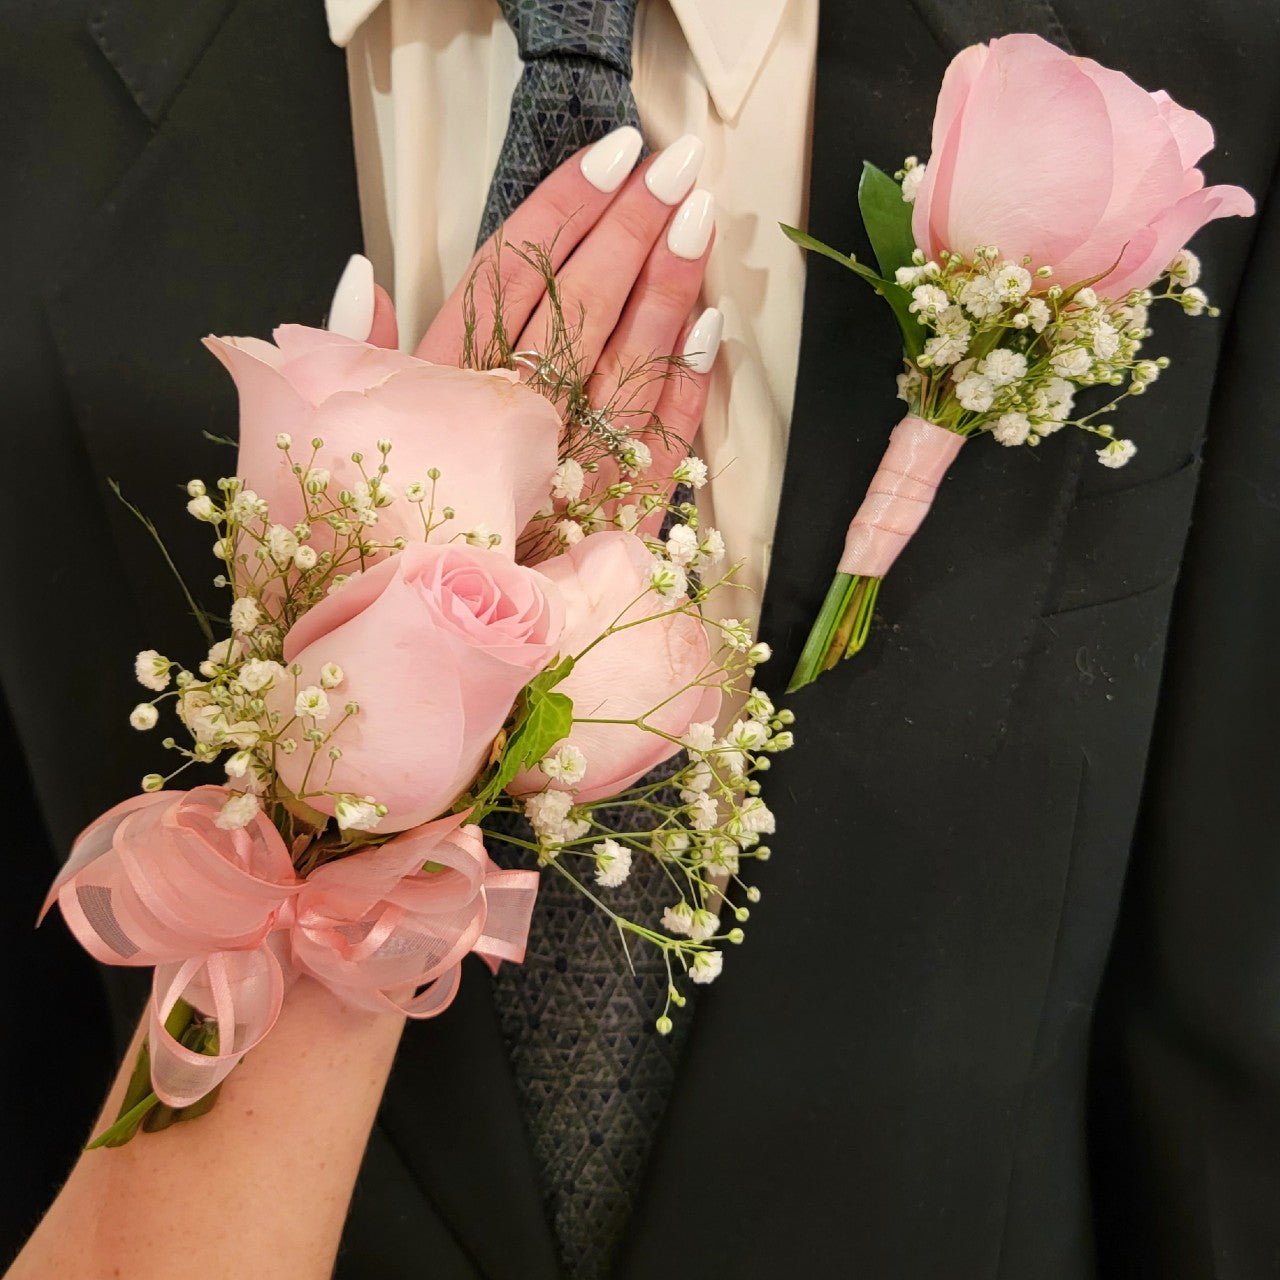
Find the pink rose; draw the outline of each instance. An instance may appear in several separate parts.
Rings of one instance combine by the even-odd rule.
[[[329,714],[315,722],[305,718],[282,733],[299,741],[294,754],[277,753],[277,768],[285,785],[323,813],[335,813],[335,793],[371,796],[388,807],[378,832],[398,831],[423,824],[448,809],[479,771],[521,688],[556,655],[564,614],[559,589],[538,571],[516,565],[500,552],[466,547],[418,544],[360,574],[305,614],[285,636],[284,659],[303,668],[297,689],[322,686],[321,668],[335,663],[343,673],[341,682],[326,693]],[[330,773],[326,747],[316,757],[301,735],[305,727],[332,728],[351,701],[360,708],[333,737],[342,754]],[[271,710],[281,713],[281,727],[295,714],[292,683],[272,693]]]
[[[567,742],[581,749],[587,761],[584,779],[575,789],[583,802],[616,794],[682,749],[677,740],[696,722],[716,719],[721,699],[720,687],[703,687],[695,682],[709,675],[710,648],[706,627],[698,617],[670,611],[688,597],[667,600],[649,589],[648,575],[654,559],[640,538],[626,532],[608,531],[589,536],[563,554],[543,562],[538,568],[561,589],[567,616],[560,646],[561,655],[577,655],[618,621],[655,620],[617,631],[590,650],[557,688],[573,700],[575,717],[633,720],[643,716],[658,734],[629,724],[575,723]],[[518,794],[541,790],[548,779],[534,768],[517,777],[511,789]]]
[[[1154,281],[1199,228],[1215,218],[1253,215],[1255,201],[1239,186],[1206,187],[1196,162],[1213,147],[1213,129],[1202,117],[1175,104],[1166,92],[1148,93],[1123,74],[1065,53],[1036,35],[1016,34],[962,50],[948,68],[937,104],[929,163],[914,204],[913,229],[917,245],[934,261],[944,248],[970,256],[977,246],[995,246],[1004,258],[1053,267],[1053,280],[1066,287],[1108,272],[1094,287],[1101,296],[1119,298]]]
[[[240,450],[236,475],[269,504],[271,521],[291,527],[304,517],[300,484],[275,441],[281,432],[293,438],[293,461],[306,464],[314,437],[325,441],[312,466],[330,472],[332,494],[357,486],[362,474],[349,455],[361,451],[367,473],[375,471],[382,460],[376,442],[384,437],[392,442],[387,479],[398,500],[380,512],[374,534],[378,542],[422,538],[421,508],[403,499],[404,488],[415,481],[429,486],[428,471],[437,467],[435,519],[446,505],[456,512],[432,537],[442,543],[483,526],[501,537],[500,547],[513,558],[517,534],[548,498],[556,464],[560,420],[552,404],[505,372],[481,373],[428,363],[405,354],[296,324],[275,330],[276,345],[252,338],[206,338],[205,343],[231,372],[240,394]]]

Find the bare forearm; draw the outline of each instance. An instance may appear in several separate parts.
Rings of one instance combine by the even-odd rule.
[[[303,977],[290,991],[276,1028],[229,1077],[213,1110],[199,1119],[138,1137],[124,1147],[83,1153],[62,1192],[9,1273],[9,1280],[92,1280],[126,1275],[132,1280],[168,1280],[194,1270],[204,1275],[255,1276],[259,1280],[319,1280],[330,1275],[352,1188],[403,1025],[400,1016],[366,1014],[341,1005],[328,991]],[[133,1060],[130,1054],[107,1101],[102,1125],[113,1119]]]

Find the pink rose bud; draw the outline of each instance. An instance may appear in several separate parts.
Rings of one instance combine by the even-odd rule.
[[[574,788],[579,800],[590,801],[617,793],[681,750],[678,742],[692,723],[716,719],[721,699],[720,687],[702,688],[696,681],[718,675],[711,668],[707,629],[697,614],[671,613],[688,597],[665,598],[649,587],[654,558],[639,537],[619,530],[593,534],[538,568],[559,587],[565,603],[566,623],[560,646],[562,656],[577,655],[616,623],[653,619],[615,632],[586,653],[558,689],[573,699],[575,717],[628,720],[644,717],[657,734],[631,724],[575,723],[567,742],[582,751],[587,764],[581,784]],[[517,777],[510,790],[517,794],[540,790],[548,780],[540,770],[530,770]]]
[[[995,247],[1004,259],[1053,268],[1051,281],[1066,287],[1106,274],[1093,286],[1099,296],[1114,299],[1154,282],[1198,229],[1215,218],[1252,215],[1255,201],[1239,186],[1206,186],[1196,163],[1214,146],[1213,128],[1201,116],[1176,104],[1164,90],[1149,94],[1126,76],[1088,59],[1071,56],[1036,35],[1016,34],[965,49],[952,61],[943,82],[933,126],[932,153],[915,201],[913,228],[917,246],[935,261],[944,249],[970,257],[978,247]]]
[[[521,689],[555,656],[565,616],[559,589],[539,571],[516,565],[498,550],[418,544],[351,579],[300,619],[284,639],[284,661],[301,666],[297,689],[319,688],[322,669],[332,663],[341,668],[343,681],[314,727],[327,734],[353,702],[359,709],[317,751],[304,741],[293,754],[277,753],[276,762],[283,783],[317,810],[333,815],[338,795],[371,796],[388,810],[375,827],[380,834],[419,826],[443,813],[478,774]],[[293,680],[271,693],[271,710],[280,714],[279,731],[296,714]],[[290,726],[287,734],[300,739],[313,720],[306,717]],[[330,744],[341,751],[337,761],[330,761]]]
[[[548,499],[556,463],[560,421],[554,406],[504,371],[484,373],[431,364],[403,353],[299,325],[283,325],[275,331],[276,346],[254,338],[208,338],[204,341],[235,378],[240,398],[240,449],[236,475],[268,503],[271,521],[289,528],[304,518],[302,490],[290,462],[330,472],[329,494],[355,489],[363,477],[351,454],[362,453],[366,473],[374,472],[384,459],[378,442],[390,442],[387,481],[398,499],[380,512],[375,541],[389,544],[397,536],[421,540],[424,508],[403,499],[405,489],[416,482],[430,488],[429,471],[438,469],[434,520],[449,506],[456,513],[433,534],[432,541],[444,543],[482,526],[500,537],[497,546],[514,559],[517,534]],[[282,434],[292,440],[289,456],[276,443]],[[316,550],[326,549],[325,529],[319,527]],[[319,438],[324,443],[313,462],[311,440]]]

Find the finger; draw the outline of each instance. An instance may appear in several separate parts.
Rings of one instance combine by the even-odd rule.
[[[387,291],[375,283],[374,288],[373,316],[368,335],[366,340],[372,345],[392,349],[398,347],[398,326],[393,303]]]
[[[546,291],[540,271],[513,251],[528,243],[546,248],[557,271],[609,207],[634,166],[643,144],[639,130],[626,125],[570,158],[541,183],[477,252],[462,279],[429,328],[415,352],[421,359],[456,364],[461,356],[467,326],[468,288],[474,282],[472,297],[477,328],[473,339],[482,350],[492,336],[495,292],[501,295],[504,322],[511,333],[520,333]]]
[[[326,328],[331,332],[360,341],[367,341],[374,320],[376,288],[372,264],[368,258],[360,254],[354,254],[349,259],[337,284],[329,309]]]
[[[680,350],[679,339],[700,292],[714,235],[715,201],[706,190],[696,190],[686,198],[668,227],[667,233],[651,251],[598,362],[590,389],[592,407],[609,410],[621,425],[647,426],[671,373],[667,359]]]
[[[583,368],[592,370],[617,322],[645,262],[671,217],[671,210],[690,192],[705,150],[696,135],[686,135],[634,172],[607,213],[583,240],[558,277],[558,293],[563,320],[575,333],[575,355]],[[543,298],[519,340],[519,348],[547,352],[553,331],[554,312],[550,298]]]
[[[683,333],[679,347],[684,359],[684,366],[666,382],[656,409],[656,417],[662,428],[648,442],[653,459],[651,475],[671,478],[690,451],[702,422],[711,381],[710,377],[722,339],[724,323],[723,312],[713,307],[704,310],[694,323]],[[662,523],[663,513],[660,509],[642,523],[639,530],[642,535],[656,534]]]

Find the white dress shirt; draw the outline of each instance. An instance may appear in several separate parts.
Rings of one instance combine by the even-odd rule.
[[[716,611],[756,621],[767,570],[781,485],[797,364],[804,277],[802,255],[779,231],[778,222],[803,226],[807,191],[818,0],[639,0],[633,48],[633,87],[646,140],[655,151],[690,131],[703,138],[707,152],[697,184],[715,193],[718,231],[704,286],[705,302],[724,311],[725,327],[698,447],[713,477],[699,497],[703,521],[722,530],[730,560],[744,562],[739,580],[752,591],[725,593]],[[347,51],[361,207],[367,254],[396,301],[402,344],[411,350],[469,262],[521,66],[514,37],[493,0],[326,0],[331,36]]]

